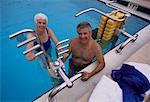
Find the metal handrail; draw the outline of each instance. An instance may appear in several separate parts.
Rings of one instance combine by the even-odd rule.
[[[60,41],[56,44],[57,50],[56,48],[57,58],[57,62],[61,63],[60,64],[60,67],[62,68],[58,68],[58,70],[56,71],[58,71],[60,75],[64,80],[67,84],[68,87],[72,87],[73,85],[69,78],[67,77],[65,73],[64,74],[62,69],[66,70],[65,69],[65,68],[64,64],[61,59],[63,58],[63,54],[69,51],[70,50],[66,49],[69,45],[70,44],[64,44],[69,41],[69,39],[65,39],[65,40]]]
[[[69,47],[69,44],[67,44],[63,46],[57,48],[57,50],[59,50]]]
[[[25,55],[28,53],[29,53],[34,50],[41,47],[40,46],[38,43],[37,45],[36,45],[29,49],[23,52],[24,56]]]
[[[82,14],[90,11],[94,11],[106,16],[116,21],[124,21],[126,19],[124,18],[120,19],[116,18],[113,17],[108,14],[105,13],[95,8],[88,8],[88,9],[81,11],[74,16],[76,17]]]
[[[57,59],[62,59],[63,58],[63,54],[67,53],[69,51],[68,46],[69,48],[69,44],[64,44],[70,40],[68,39],[64,39],[66,40],[63,40],[57,43],[56,46],[57,48],[56,49]]]
[[[59,52],[58,55],[61,55],[69,51],[69,49],[66,49],[66,50]]]
[[[136,37],[131,35],[132,34],[130,34],[126,32],[122,29],[117,29],[117,31],[121,32],[121,33],[130,38],[135,39],[136,39]]]
[[[10,39],[18,36],[25,33],[33,33],[34,38],[33,36],[32,38],[25,40],[27,41],[24,41],[17,45],[17,47],[20,47],[26,44],[27,44],[32,41],[36,40],[38,44],[23,52],[24,55],[40,47],[42,51],[35,54],[35,56],[39,56],[39,55],[43,54],[47,65],[47,70],[51,69],[50,68],[55,72],[58,72],[59,74],[66,83],[68,87],[72,87],[73,84],[72,83],[66,75],[64,71],[63,70],[64,66],[65,68],[63,61],[62,63],[61,59],[56,59],[58,60],[54,61],[48,57],[44,48],[37,33],[33,30],[31,29],[24,29],[22,30],[10,35],[9,36]],[[69,39],[64,40],[57,43],[59,44],[55,45],[58,46],[58,45],[63,43],[67,41],[69,41]],[[65,50],[64,52],[60,52],[60,54],[67,52]],[[56,74],[58,73],[54,73]],[[51,62],[53,63],[50,63]]]
[[[44,51],[39,51],[41,52],[36,53],[35,56],[36,57],[44,53],[42,52]]]
[[[36,38],[37,37],[32,37],[18,44],[17,45],[18,48],[26,44],[35,40]]]
[[[55,45],[57,46],[68,41],[69,41],[69,39],[65,39],[65,40],[60,41]]]
[[[35,33],[35,31],[31,29],[25,29],[21,30],[17,32],[10,35],[9,36],[10,39],[14,38],[21,35],[25,33]],[[22,42],[18,44],[17,45],[18,48],[22,47],[24,45],[37,39],[34,35],[33,37]],[[24,55],[35,49],[39,47],[39,45],[38,45],[36,46],[35,46],[23,52]],[[36,57],[44,53],[45,52],[39,52],[35,54]]]
[[[63,63],[61,59],[58,59],[51,64],[50,65],[54,71],[58,72],[59,74],[66,83],[67,84],[67,88],[68,86],[69,88],[73,86],[72,82],[71,82],[65,73],[63,69],[65,69],[64,63]]]
[[[53,89],[52,90],[49,94],[48,99],[49,102],[53,102],[53,97],[57,94],[63,89],[66,87],[67,87],[67,83],[65,82],[63,83],[62,84],[58,86]],[[82,72],[79,73],[74,76],[70,78],[70,80],[72,83],[76,80],[80,78],[82,76]]]
[[[138,35],[136,34],[134,35],[132,35],[134,36],[129,38],[124,42],[122,43],[118,49],[116,49],[116,53],[120,53],[126,45],[130,42],[134,42],[138,37]]]
[[[35,31],[31,29],[24,29],[22,30],[21,30],[13,34],[9,35],[10,40],[11,39],[22,34],[27,33],[33,33]]]

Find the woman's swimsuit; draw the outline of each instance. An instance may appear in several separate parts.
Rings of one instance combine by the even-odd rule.
[[[43,46],[46,52],[50,47],[51,49],[51,42],[49,38],[48,39],[47,41],[43,43]],[[38,52],[41,51],[41,48],[39,48],[35,50]],[[35,40],[34,45],[34,46],[38,44]],[[48,33],[48,29],[46,27],[47,35]]]

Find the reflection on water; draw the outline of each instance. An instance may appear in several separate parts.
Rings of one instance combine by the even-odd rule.
[[[26,40],[27,40],[26,36],[23,34],[16,37],[16,38],[18,42],[22,42]]]
[[[102,49],[104,55],[106,53],[115,47],[116,45],[117,39],[118,41],[118,36],[117,35],[113,35],[111,39],[108,41],[101,40],[98,42],[100,45]]]

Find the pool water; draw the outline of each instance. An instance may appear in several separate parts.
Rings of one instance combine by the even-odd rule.
[[[5,102],[14,101],[23,101],[28,102],[32,101],[43,94],[49,90],[53,87],[50,81],[50,77],[46,69],[41,68],[37,60],[31,62],[27,61],[25,57],[22,53],[25,49],[25,46],[19,49],[15,46],[19,43],[16,39],[9,40],[8,35],[9,35],[23,29],[29,28],[34,30],[34,20],[33,18],[35,14],[40,12],[44,13],[48,16],[49,20],[48,26],[52,29],[59,40],[62,40],[68,38],[77,37],[76,26],[79,22],[83,21],[87,21],[91,23],[94,30],[99,24],[100,19],[102,15],[94,12],[89,12],[78,17],[73,16],[80,11],[86,9],[90,7],[94,7],[105,12],[109,12],[114,9],[108,7],[104,4],[99,2],[96,0],[2,0],[0,6],[1,10],[1,14],[2,14],[0,23],[1,23],[0,27],[2,28],[0,32],[0,55],[1,89],[1,101],[7,101]],[[135,16],[131,16],[128,20],[126,24],[126,31],[131,34],[135,34],[138,31],[144,27],[149,24],[149,22]],[[119,38],[118,45],[122,40],[127,39],[121,35]],[[53,48],[52,54],[55,56],[54,43]]]

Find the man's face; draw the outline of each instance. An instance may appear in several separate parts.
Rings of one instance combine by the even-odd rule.
[[[81,44],[87,44],[91,38],[91,30],[90,32],[89,28],[82,28],[84,29],[80,29],[78,32],[78,36]]]
[[[40,31],[44,31],[46,28],[46,20],[42,19],[40,19],[38,20],[36,25],[38,30]]]

